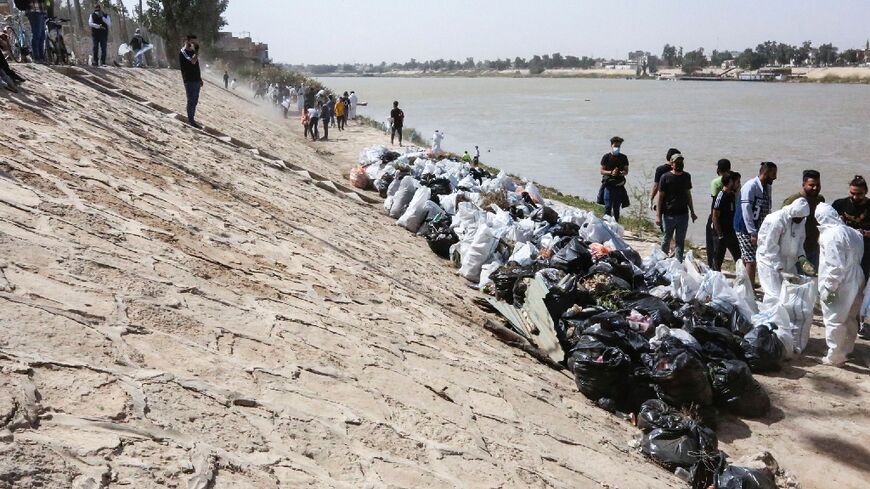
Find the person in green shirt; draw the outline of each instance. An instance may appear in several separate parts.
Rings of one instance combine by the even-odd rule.
[[[811,264],[814,271],[818,272],[819,260],[819,235],[818,222],[815,217],[815,210],[819,202],[825,202],[825,198],[820,193],[821,187],[820,172],[811,169],[804,171],[802,176],[803,182],[800,192],[790,196],[784,200],[783,205],[788,205],[800,198],[805,198],[810,206],[810,214],[805,221],[805,227],[806,235],[804,243],[804,250],[807,261]],[[798,273],[805,274],[799,263],[799,268]]]
[[[731,164],[730,160],[723,158],[718,161],[716,168],[717,177],[711,181],[710,188],[711,198],[715,200],[723,188],[722,176],[731,171]],[[715,262],[714,258],[716,246],[716,239],[712,227],[712,209],[707,222],[705,235],[706,241],[706,251],[708,267],[713,268]]]

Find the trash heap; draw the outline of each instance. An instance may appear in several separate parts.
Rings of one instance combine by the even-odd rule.
[[[492,175],[459,160],[418,150],[400,154],[379,145],[364,150],[350,176],[353,186],[376,189],[384,199],[384,210],[401,226],[425,239],[434,253],[453,262],[459,274],[489,296],[489,306],[503,315],[513,331],[554,365],[570,369],[580,392],[601,408],[633,420],[643,433],[639,448],[646,456],[689,481],[693,488],[776,488],[773,472],[728,464],[713,429],[720,412],[743,417],[764,417],[770,409],[769,395],[752,374],[780,369],[783,361],[805,349],[815,299],[810,281],[786,285],[782,300],[759,311],[746,277],[739,274],[733,286],[722,274],[711,270],[688,254],[683,264],[657,250],[644,260],[623,240],[623,228],[609,218],[601,219],[589,212],[545,201],[534,183],[519,184],[503,173]]]

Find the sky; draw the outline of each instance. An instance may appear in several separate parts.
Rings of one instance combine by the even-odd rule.
[[[829,41],[840,48],[863,47],[870,34],[870,0],[464,0],[230,0],[226,14],[227,30],[237,33],[249,32],[256,41],[268,43],[273,61],[294,64],[314,64],[404,62],[413,57],[419,61],[430,59],[490,59],[553,53],[623,59],[629,51],[642,50],[659,55],[665,43],[684,47],[685,52],[703,46],[708,54],[713,50],[741,50],[767,40],[798,44],[809,39],[816,45]]]

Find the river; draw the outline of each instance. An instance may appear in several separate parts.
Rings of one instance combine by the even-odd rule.
[[[623,149],[630,161],[629,187],[650,187],[654,168],[663,162],[668,147],[679,147],[686,160],[686,170],[693,175],[694,195],[699,221],[690,228],[690,238],[701,243],[709,204],[709,181],[715,177],[715,162],[727,157],[746,180],[756,175],[760,161],[771,160],[779,165],[779,177],[774,186],[775,206],[800,188],[802,170],[813,167],[822,173],[822,192],[829,202],[847,194],[847,182],[856,174],[870,175],[870,85],[787,84],[783,83],[661,81],[597,79],[445,78],[323,78],[319,79],[333,90],[354,90],[368,106],[360,108],[360,114],[386,121],[393,100],[398,100],[405,113],[405,125],[416,129],[429,139],[436,128],[445,132],[444,149],[460,153],[479,144],[482,162],[591,200],[595,198],[600,182],[598,171],[601,155],[609,150],[609,138],[617,134],[625,139]]]

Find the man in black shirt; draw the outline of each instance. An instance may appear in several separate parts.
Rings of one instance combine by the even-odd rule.
[[[201,75],[198,54],[198,46],[195,42],[196,36],[188,36],[184,46],[179,53],[179,63],[185,88],[187,99],[187,108],[188,124],[196,128],[202,128],[195,120],[195,115],[199,97],[203,82]]]
[[[655,169],[654,177],[654,181],[651,192],[649,206],[650,210],[655,210],[657,201],[656,197],[659,190],[659,185],[661,176],[672,171],[673,167],[670,160],[673,155],[681,153],[677,148],[669,148],[666,154],[666,162]]]
[[[728,250],[735,262],[741,257],[740,250],[733,224],[736,207],[735,192],[741,188],[741,175],[736,172],[730,172],[722,175],[723,187],[713,201],[711,215],[711,231],[714,237],[713,248],[708,250],[708,254],[712,254],[712,270],[721,271],[721,267],[724,260],[725,251]]]
[[[627,156],[621,153],[621,146],[624,141],[621,137],[616,136],[610,139],[611,150],[602,157],[600,165],[600,173],[602,177],[602,185],[599,192],[598,203],[605,205],[605,214],[612,216],[618,223],[620,215],[620,209],[629,205],[628,195],[625,188],[626,176],[629,171],[629,162]]]
[[[393,101],[393,108],[390,113],[391,127],[391,144],[394,144],[394,139],[398,133],[399,145],[401,148],[402,144],[402,133],[404,118],[404,113],[399,107],[399,101]]]
[[[656,224],[663,227],[663,238],[661,248],[664,253],[669,253],[671,239],[676,240],[675,255],[679,261],[683,262],[685,241],[690,214],[693,222],[697,219],[694,209],[691,192],[692,185],[690,173],[684,172],[684,157],[678,153],[671,156],[671,161],[674,170],[661,176],[659,185]]]
[[[864,236],[864,252],[861,264],[865,277],[865,282],[870,276],[870,198],[867,197],[868,187],[866,180],[860,175],[854,178],[850,183],[849,190],[850,197],[835,200],[832,205],[847,226],[851,227],[859,231]]]

